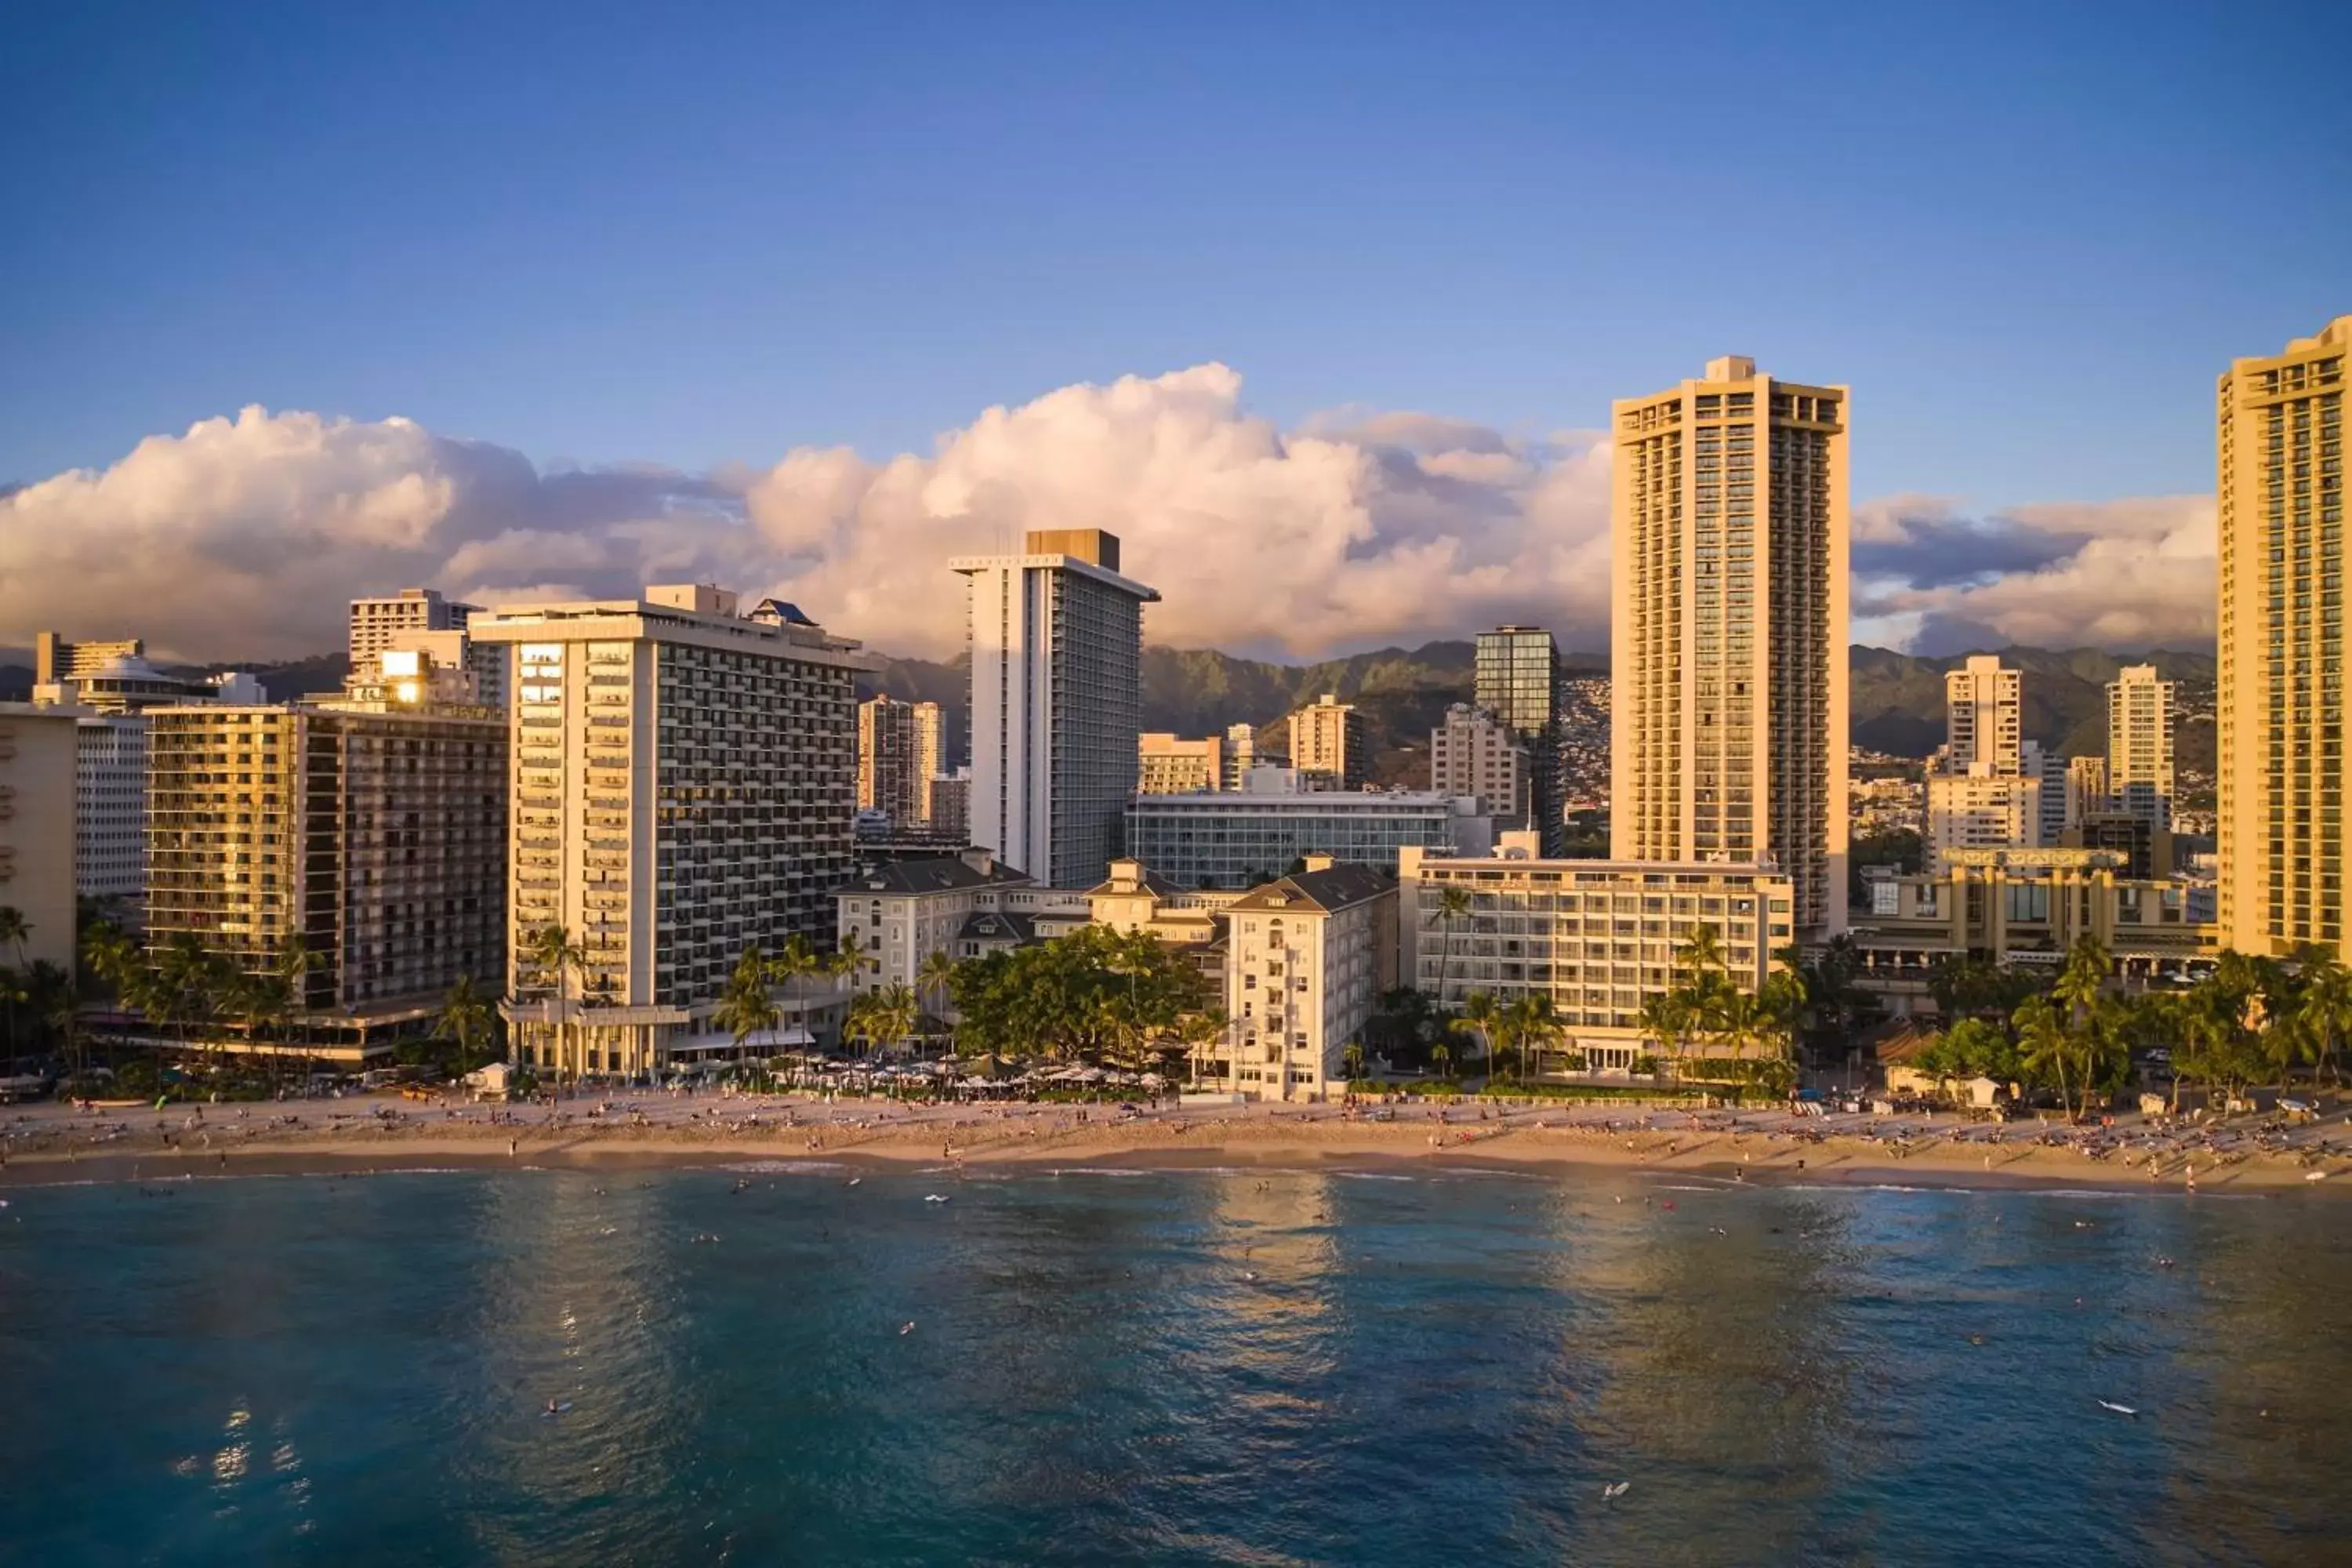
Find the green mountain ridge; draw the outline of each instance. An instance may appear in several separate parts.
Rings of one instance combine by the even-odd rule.
[[[1446,638],[1412,648],[1389,647],[1303,666],[1246,658],[1213,649],[1147,646],[1143,651],[1143,728],[1192,736],[1218,733],[1235,722],[1250,722],[1276,752],[1285,745],[1281,724],[1290,711],[1328,692],[1357,704],[1365,716],[1377,782],[1407,785],[1425,782],[1427,735],[1452,702],[1469,700],[1474,684],[1474,643]],[[2126,664],[2152,663],[2183,688],[2177,758],[2183,771],[2210,773],[2213,765],[2212,684],[2216,661],[2212,649],[2163,649],[2142,655],[2119,655],[2087,647],[2058,650],[2013,646],[1991,651],[2024,674],[2024,734],[2068,756],[2102,752],[2105,745],[2105,686]],[[1945,675],[1969,656],[1927,657],[1858,644],[1850,648],[1850,734],[1856,744],[1899,756],[1924,757],[1942,742]],[[882,670],[859,681],[860,696],[880,691],[906,700],[935,700],[947,710],[949,756],[962,756],[969,668],[964,658],[936,661],[885,656]],[[193,671],[242,667],[258,675],[275,700],[338,688],[347,662],[341,653],[273,664],[177,666]],[[30,668],[0,663],[0,700],[29,695]],[[1606,675],[1607,657],[1580,653],[1562,658],[1570,674]]]
[[[1451,702],[1469,700],[1474,687],[1474,643],[1442,639],[1411,650],[1391,647],[1305,666],[1249,659],[1214,650],[1146,647],[1143,652],[1143,728],[1191,736],[1218,733],[1235,722],[1250,722],[1278,746],[1279,726],[1290,711],[1329,691],[1363,710],[1374,756],[1373,775],[1383,783],[1418,783],[1413,756],[1425,757],[1426,738]],[[2210,650],[2159,650],[2145,655],[2118,655],[2094,648],[2053,650],[2015,646],[1990,650],[2023,673],[2025,736],[2070,756],[2105,751],[2105,686],[2126,664],[2151,663],[2183,687],[2179,762],[2184,769],[2210,772],[2212,753],[2210,711],[2216,656]],[[1920,656],[1859,644],[1850,649],[1850,731],[1854,743],[1899,756],[1925,757],[1944,740],[1944,676],[1969,655]],[[860,688],[910,700],[935,700],[950,710],[950,755],[959,755],[967,689],[965,659],[940,662],[893,658]],[[1571,674],[1606,675],[1606,656],[1564,655],[1563,667]]]

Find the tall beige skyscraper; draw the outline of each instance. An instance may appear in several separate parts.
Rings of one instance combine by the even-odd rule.
[[[1963,667],[1946,675],[1948,709],[1947,771],[1956,773],[1971,773],[1980,766],[1991,776],[2013,776],[2021,767],[2021,672],[2003,667],[1997,654],[1968,657]]]
[[[2352,350],[2352,315],[2346,315],[2273,356],[2239,359],[2218,380],[2219,658],[2218,680],[2219,921],[2222,943],[2245,952],[2277,954],[2314,942],[2352,957],[2345,923],[2344,747],[2346,633],[2342,607],[2346,365]]]
[[[1287,720],[1292,766],[1302,772],[1323,774],[1339,788],[1354,788],[1364,781],[1367,771],[1367,746],[1364,720],[1352,704],[1339,702],[1334,693],[1323,693],[1318,701],[1293,711]]]
[[[516,650],[509,834],[509,1047],[521,1064],[573,1074],[643,1078],[670,1064],[673,1051],[704,1032],[747,943],[773,952],[795,934],[833,946],[837,889],[851,873],[856,772],[856,676],[878,663],[782,601],[764,600],[744,614],[738,595],[705,584],[648,586],[642,598],[516,605],[472,617],[475,637]],[[531,958],[535,939],[551,926],[572,935],[583,958],[546,970]]]
[[[2135,785],[2144,786],[2157,796],[2168,799],[2174,793],[2173,733],[2174,683],[2159,679],[2154,665],[2125,667],[2106,688],[2108,710],[2108,769],[2111,793],[2125,795]]]
[[[1848,396],[1845,387],[1786,384],[1758,374],[1750,358],[1711,360],[1704,378],[1613,405],[1612,856],[1620,860],[1772,862],[1792,880],[1800,935],[1819,939],[1843,930],[1846,915]]]

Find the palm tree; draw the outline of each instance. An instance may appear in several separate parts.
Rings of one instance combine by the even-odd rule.
[[[12,905],[0,905],[0,943],[6,943],[15,956],[14,967],[19,972],[25,969],[25,945],[32,928],[19,909]],[[16,985],[0,986],[0,994],[5,994],[6,1025],[10,1052],[14,1052],[16,1041],[14,1017],[17,997]]]
[[[290,1043],[292,1016],[308,1005],[308,975],[323,965],[324,955],[310,952],[300,933],[289,931],[283,936],[260,989],[258,1020],[275,1027],[281,1042]],[[278,1064],[274,1054],[270,1068],[274,1082]]]
[[[1496,1074],[1496,1032],[1506,1012],[1492,994],[1484,991],[1475,991],[1465,996],[1461,1014],[1463,1022],[1478,1032],[1488,1064],[1487,1071],[1490,1078]]]
[[[949,988],[956,969],[956,961],[945,947],[932,950],[918,971],[918,991],[933,1003],[932,1016],[945,1022],[944,999],[950,995]]]
[[[1686,1055],[1688,1041],[1696,1021],[1695,1005],[1684,987],[1678,985],[1667,991],[1654,993],[1643,1000],[1639,1013],[1642,1031],[1662,1048],[1678,1058]]]
[[[769,967],[757,942],[747,943],[712,1016],[712,1022],[731,1033],[739,1054],[750,1037],[764,1030],[772,1032],[781,1023],[782,1012],[770,992]]]
[[[908,1040],[919,1030],[922,1018],[920,1003],[915,992],[906,984],[895,983],[884,988],[885,1019],[890,1027],[892,1043]]]
[[[1698,978],[1725,972],[1727,965],[1719,933],[1714,925],[1702,923],[1694,926],[1683,942],[1677,954],[1677,966]]]
[[[1430,1048],[1428,1054],[1430,1063],[1441,1079],[1449,1077],[1452,1064],[1452,1051],[1442,1036]]]
[[[79,1078],[87,1068],[84,1036],[79,1016],[79,996],[77,976],[68,969],[37,961],[30,967],[36,984],[30,988],[39,999],[43,1021],[63,1040],[72,1072]]]
[[[2066,1011],[2071,1026],[2080,1026],[2087,1020],[2107,983],[2113,963],[2105,948],[2092,936],[2078,937],[2053,989],[2053,999]]]
[[[445,996],[437,1025],[437,1033],[455,1043],[459,1054],[459,1071],[472,1070],[488,1053],[485,1048],[496,1031],[496,1014],[489,995],[467,974],[463,974]]]
[[[2072,1047],[2063,1020],[2049,997],[2034,997],[2021,1005],[2011,1019],[2017,1031],[2024,1067],[2037,1076],[2046,1073],[2055,1077],[2063,1110],[2069,1105],[2066,1064]]]
[[[1514,999],[1507,1013],[1507,1026],[1518,1048],[1517,1073],[1520,1082],[1525,1083],[1527,1057],[1531,1049],[1538,1055],[1539,1067],[1541,1052],[1545,1045],[1559,1037],[1559,1023],[1550,996],[1528,992]]]
[[[1360,1041],[1351,1040],[1342,1051],[1343,1069],[1350,1082],[1362,1079],[1365,1058],[1364,1049]]]
[[[825,963],[826,970],[837,980],[845,980],[854,985],[865,955],[863,946],[857,931],[853,929],[842,933],[835,952]]]
[[[1779,951],[1774,956],[1778,966],[1766,979],[1757,998],[1762,1035],[1779,1047],[1779,1054],[1785,1058],[1794,1057],[1794,1045],[1811,1001],[1809,982],[1801,963],[1800,951],[1792,946]]]
[[[82,938],[80,959],[90,973],[121,993],[130,989],[132,976],[145,973],[144,952],[117,925],[108,921],[94,923]]]
[[[1449,884],[1439,888],[1436,920],[1441,926],[1444,942],[1442,950],[1438,1001],[1441,1007],[1444,1005],[1450,980],[1451,960],[1451,937],[1457,921],[1470,911],[1472,898],[1467,889]]]
[[[863,1042],[870,1052],[873,1030],[872,1016],[874,1011],[873,997],[868,995],[853,997],[845,1010],[841,1029],[843,1040]]]
[[[2341,1074],[2336,1063],[2336,1046],[2352,1029],[2352,968],[2347,968],[2327,949],[2313,949],[2308,952],[2301,966],[2302,995],[2299,1014],[2311,1032],[2321,1068],[2340,1085]]]
[[[565,1026],[566,983],[570,974],[584,969],[587,958],[583,946],[574,941],[565,926],[551,922],[530,932],[526,943],[525,963],[542,984],[551,986],[555,994],[552,999],[555,1036],[553,1074],[559,1092],[568,1053]]]

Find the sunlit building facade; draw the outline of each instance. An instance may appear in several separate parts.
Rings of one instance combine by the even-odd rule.
[[[1771,862],[1794,885],[1798,930],[1809,940],[1832,935],[1845,925],[1847,824],[1848,395],[1845,388],[1783,383],[1758,373],[1752,360],[1730,356],[1710,362],[1704,378],[1614,405],[1612,854],[1619,860]]]
[[[2219,914],[2223,942],[2241,952],[2279,955],[2315,943],[2352,958],[2352,934],[2345,921],[2345,503],[2346,368],[2352,353],[2352,316],[2342,316],[2277,354],[2236,360],[2217,384],[2219,562],[2218,785]]]
[[[26,961],[47,961],[70,971],[77,955],[77,838],[69,825],[75,820],[78,772],[78,724],[70,713],[18,703],[0,703],[0,904],[16,908],[30,928],[23,956]],[[0,962],[14,964],[17,954],[9,951]]]
[[[929,701],[908,702],[880,693],[857,705],[857,807],[886,812],[896,826],[930,823],[932,782],[944,766],[944,730],[941,705]]]
[[[1145,732],[1139,736],[1137,793],[1150,795],[1176,794],[1219,790],[1227,787],[1223,738],[1217,736],[1189,740],[1169,732]]]
[[[289,937],[299,937],[315,963],[296,1002],[303,1012],[363,1016],[387,1026],[428,1018],[461,976],[494,991],[504,970],[508,739],[505,724],[486,711],[398,711],[291,705],[173,707],[150,711],[146,942],[159,952],[184,933],[253,975],[269,973]]]
[[[1713,931],[1733,985],[1753,993],[1771,972],[1774,952],[1793,941],[1792,889],[1787,878],[1751,865],[1641,863],[1542,858],[1530,835],[1507,834],[1493,856],[1450,857],[1407,849],[1401,862],[1400,926],[1405,981],[1457,1013],[1473,993],[1485,993],[1505,1005],[1528,994],[1549,999],[1562,1027],[1564,1046],[1599,1070],[1622,1070],[1657,1046],[1643,1037],[1642,1009],[1673,985],[1679,950],[1698,929]],[[1449,917],[1444,898],[1449,889],[1464,894],[1467,907]]]
[[[520,1062],[577,1075],[642,1077],[667,1064],[671,1047],[703,1027],[745,945],[776,951],[795,933],[831,950],[836,889],[852,870],[856,776],[856,673],[875,667],[855,642],[829,635],[791,605],[770,600],[739,615],[736,595],[705,585],[648,587],[644,598],[513,607],[473,618],[473,635],[514,648],[509,1023]],[[585,959],[559,976],[532,959],[533,937],[552,925],[569,933]]]
[[[1333,788],[1354,789],[1367,777],[1367,742],[1364,720],[1352,704],[1340,702],[1334,693],[1323,693],[1318,701],[1292,711],[1287,720],[1291,766],[1302,773],[1313,774]]]

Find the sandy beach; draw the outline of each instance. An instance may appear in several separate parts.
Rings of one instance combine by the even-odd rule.
[[[1697,1111],[1592,1106],[1406,1102],[1357,1106],[1171,1105],[1128,1114],[1112,1106],[904,1103],[877,1100],[646,1092],[546,1107],[418,1103],[385,1094],[271,1104],[80,1109],[44,1104],[0,1112],[0,1185],[232,1173],[347,1173],[407,1169],[721,1164],[747,1161],[893,1162],[937,1168],[988,1165],[1321,1168],[1426,1163],[1508,1168],[1610,1167],[1633,1174],[1669,1173],[1730,1182],[2084,1188],[2172,1192],[2326,1192],[2352,1187],[2352,1129],[2342,1111],[2291,1130],[2244,1120],[2215,1129],[2119,1117],[2112,1127],[1977,1123],[1957,1116],[1801,1118],[1785,1111]]]

